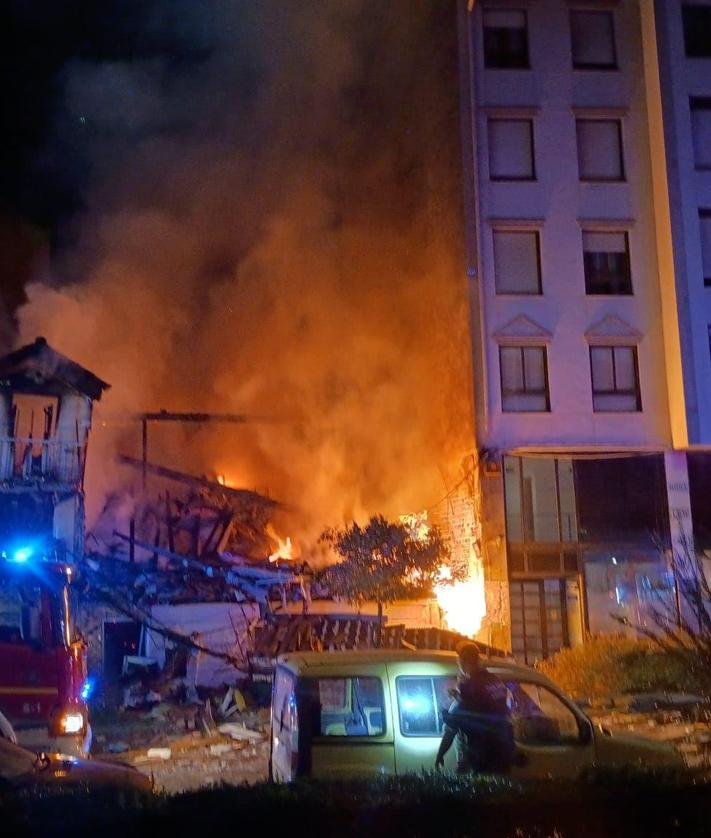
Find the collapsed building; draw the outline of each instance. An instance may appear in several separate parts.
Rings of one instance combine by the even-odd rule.
[[[452,647],[462,635],[440,631],[442,613],[434,601],[391,604],[386,610],[386,627],[378,623],[373,603],[356,606],[330,600],[307,563],[293,558],[291,540],[278,537],[272,519],[280,502],[263,494],[149,461],[146,431],[150,422],[241,421],[239,416],[192,413],[144,413],[130,418],[142,427],[142,458],[119,455],[120,464],[135,478],[110,494],[88,534],[85,527],[84,476],[93,405],[109,385],[40,339],[0,359],[0,531],[4,551],[30,549],[42,560],[50,554],[74,567],[75,622],[87,644],[89,666],[108,700],[139,701],[158,690],[234,683],[241,678],[269,678],[275,655],[291,649],[332,649],[404,644]],[[460,543],[468,557],[477,536],[460,509]]]

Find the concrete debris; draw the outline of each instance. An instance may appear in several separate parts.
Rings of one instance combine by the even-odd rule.
[[[146,755],[149,760],[155,759],[168,760],[171,758],[172,753],[170,748],[153,747],[155,748],[149,748]]]
[[[230,723],[225,723],[218,726],[219,732],[229,736],[233,739],[238,740],[248,740],[253,741],[262,740],[265,735],[261,732],[247,729],[244,724]]]

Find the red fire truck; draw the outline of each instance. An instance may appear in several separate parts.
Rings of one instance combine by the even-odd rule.
[[[22,545],[0,552],[0,709],[14,727],[19,743],[34,750],[82,755],[88,753],[91,737],[86,701],[90,684],[87,678],[86,644],[73,627],[72,584],[76,576],[76,569],[72,564],[47,557],[46,553],[35,555],[32,546]]]

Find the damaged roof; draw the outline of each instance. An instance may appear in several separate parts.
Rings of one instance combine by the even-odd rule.
[[[93,400],[100,400],[103,391],[111,386],[91,372],[52,348],[43,337],[37,337],[35,341],[0,358],[0,387],[10,388],[20,393],[58,395],[74,390],[87,396]]]

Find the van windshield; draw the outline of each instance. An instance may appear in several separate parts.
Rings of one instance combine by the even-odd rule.
[[[377,677],[364,676],[360,677],[312,679],[313,694],[319,706],[318,735],[327,737],[380,736],[385,732],[385,717],[382,681]]]

